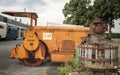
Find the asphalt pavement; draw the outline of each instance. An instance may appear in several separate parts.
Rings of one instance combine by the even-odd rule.
[[[24,66],[19,60],[15,59],[10,59],[10,52],[12,48],[16,46],[16,44],[20,43],[22,41],[20,40],[13,40],[11,41],[0,41],[0,75],[59,75],[58,70],[57,72],[57,68],[59,65],[58,63],[46,62],[45,62],[41,65],[37,67],[32,67]]]

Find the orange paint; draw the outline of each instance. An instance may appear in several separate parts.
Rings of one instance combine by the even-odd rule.
[[[2,13],[14,16],[19,16],[28,17],[32,20],[30,20],[30,25],[31,25],[30,29],[26,29],[25,34],[24,33],[25,38],[22,43],[19,47],[15,48],[12,49],[10,57],[13,58],[23,59],[20,61],[23,61],[27,65],[32,66],[36,66],[40,64],[46,57],[50,57],[50,60],[53,62],[63,62],[72,61],[75,53],[76,44],[78,44],[82,42],[82,38],[87,36],[88,34],[88,29],[87,27],[73,26],[37,26],[37,19],[38,17],[36,13],[32,12],[2,12]],[[35,20],[35,24],[33,27],[33,20]]]

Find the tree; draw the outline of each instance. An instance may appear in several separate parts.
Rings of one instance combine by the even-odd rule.
[[[86,21],[87,20],[86,16],[86,12],[88,8],[88,6],[90,2],[90,0],[70,0],[70,1],[68,4],[67,2],[63,10],[63,13],[66,18],[64,21],[64,23],[69,24],[83,25]]]
[[[93,9],[93,13],[96,13],[92,16],[97,17],[101,17],[107,24],[108,22],[110,26],[108,27],[110,27],[109,32],[109,34],[110,32],[109,37],[111,37],[111,28],[114,27],[114,21],[115,19],[119,19],[120,17],[120,0],[95,0],[94,2]]]
[[[63,10],[63,13],[66,19],[65,19],[63,23],[69,24],[73,24],[80,25],[89,26],[89,24],[92,18],[93,19],[97,17],[101,18],[106,22],[104,23],[109,23],[110,25],[110,31],[109,31],[111,34],[111,27],[114,27],[114,21],[115,19],[119,19],[120,17],[120,0],[94,0],[94,4],[92,5],[90,5],[91,1],[92,0],[70,0],[70,1],[68,4],[67,2]]]

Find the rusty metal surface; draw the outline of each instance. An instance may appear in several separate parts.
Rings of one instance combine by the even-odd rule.
[[[115,67],[111,68],[94,68],[86,67],[83,65],[80,67],[84,69],[84,70],[88,69],[94,72],[103,72],[107,70],[107,71],[111,72],[115,72],[118,68],[113,68]]]
[[[106,34],[105,36],[105,31],[109,30],[108,29],[108,25],[106,23],[105,24],[103,20],[99,18],[96,18],[92,20],[89,27],[89,32],[87,37],[85,37],[83,43],[79,44],[79,46],[77,46],[78,49],[76,53],[81,61],[83,65],[83,68],[91,70],[94,74],[95,75],[97,74],[95,73],[99,72],[98,73],[97,75],[101,75],[100,73],[103,72],[105,72],[104,75],[111,75],[113,70],[113,72],[118,69],[118,47],[116,46],[111,45],[110,41],[108,40]],[[110,74],[105,74],[108,73],[111,72]]]
[[[72,40],[63,40],[62,43],[62,50],[74,50],[75,42]]]
[[[13,16],[22,17],[27,17],[31,18],[31,14],[34,19],[38,18],[38,15],[34,12],[15,12],[9,11],[5,11],[1,13]]]
[[[82,46],[77,47],[82,49],[86,49],[99,50],[116,50],[117,52],[118,47],[90,47]]]
[[[118,61],[117,58],[111,59],[96,59],[84,58],[80,57],[81,60],[87,61],[98,62],[103,62],[101,63],[106,62],[117,62]]]
[[[99,18],[96,18],[92,20],[89,27],[90,27],[89,34],[102,34],[106,31],[108,27],[107,24],[103,23],[103,20]]]

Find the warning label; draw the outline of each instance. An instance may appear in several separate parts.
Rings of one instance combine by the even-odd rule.
[[[43,40],[52,40],[52,33],[48,32],[44,32],[43,35]]]

